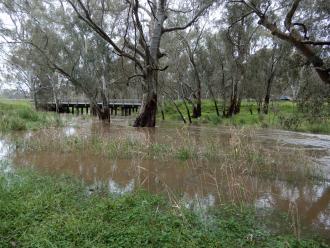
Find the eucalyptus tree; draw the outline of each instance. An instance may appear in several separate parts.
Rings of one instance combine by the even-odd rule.
[[[54,75],[48,76],[50,82],[56,82],[50,79],[58,78],[57,83],[64,81],[70,82],[77,90],[83,92],[95,107],[100,118],[109,120],[110,116],[106,91],[108,91],[107,85],[114,77],[111,73],[111,64],[116,58],[103,40],[98,37],[93,35],[85,25],[81,25],[76,16],[71,16],[67,14],[66,9],[68,7],[56,0],[44,2],[40,0],[36,0],[29,2],[18,0],[13,1],[3,1],[2,9],[10,16],[13,24],[13,28],[7,32],[8,43],[13,44],[29,51],[33,51],[34,55],[32,59],[24,58],[28,61],[31,61],[46,72],[45,68]],[[102,108],[98,104],[98,97],[104,102]],[[52,88],[56,90],[56,84],[52,83]]]
[[[252,55],[248,61],[248,65],[246,75],[247,84],[245,89],[245,93],[246,97],[254,98],[256,100],[258,107],[259,114],[261,111],[265,114],[268,114],[271,95],[274,86],[275,80],[278,84],[280,77],[279,73],[287,73],[291,68],[286,68],[285,66],[281,66],[281,63],[284,63],[284,56],[290,54],[290,48],[282,44],[273,43],[271,47],[264,46],[264,47],[258,50]]]
[[[222,98],[222,115],[225,115],[227,106],[226,105],[228,88],[232,88],[227,84],[228,78],[227,73],[229,70],[228,66],[226,66],[228,61],[225,57],[224,41],[223,37],[224,33],[222,29],[216,33],[207,33],[205,38],[206,42],[205,48],[200,55],[200,65],[202,69],[203,74],[203,78],[214,104],[215,109],[217,116],[220,116],[219,98]]]
[[[258,24],[262,26],[267,30],[275,37],[288,43],[303,55],[306,59],[308,64],[312,65],[321,80],[326,84],[330,84],[329,51],[330,41],[328,40],[330,33],[329,22],[330,4],[328,0],[316,0],[304,1],[300,0],[284,1],[258,0],[259,1],[245,0],[228,0],[228,3],[234,5],[234,7],[244,7],[246,12],[242,13],[242,18],[247,16],[254,15],[259,19]]]
[[[39,78],[33,72],[34,67],[32,63],[22,59],[23,57],[11,56],[13,57],[9,57],[5,66],[6,68],[2,74],[6,81],[7,85],[9,84],[17,89],[23,92],[27,92],[27,95],[31,94],[30,95],[33,100],[35,108],[38,109],[39,105],[38,102],[38,94],[42,88],[40,84]]]
[[[198,65],[200,64],[198,60],[198,53],[201,47],[202,40],[204,28],[203,30],[196,25],[194,26],[196,27],[187,34],[178,34],[179,38],[182,43],[190,63],[193,75],[193,78],[196,85],[196,91],[193,86],[188,87],[193,91],[192,94],[194,97],[195,102],[192,102],[193,108],[193,112],[192,117],[197,118],[201,117],[202,113],[202,81],[200,69]]]
[[[143,77],[143,95],[142,104],[139,115],[135,121],[134,126],[149,127],[154,127],[156,122],[158,79],[159,71],[165,70],[168,66],[162,66],[160,60],[165,55],[161,49],[161,43],[163,35],[174,31],[187,29],[213,4],[213,0],[200,1],[197,7],[195,1],[173,2],[166,0],[154,0],[143,2],[136,0],[126,0],[124,3],[116,1],[95,1],[93,2],[81,0],[67,0],[78,17],[109,44],[119,56],[125,57],[133,62],[137,69],[137,76]],[[108,5],[116,2],[126,13],[124,20],[124,24],[117,32],[122,35],[120,40],[111,35],[104,24],[107,20],[111,20],[111,13],[107,12]],[[184,24],[180,25],[179,19],[188,19]],[[191,17],[187,17],[190,13]]]
[[[243,96],[243,91],[244,87],[247,62],[252,50],[252,40],[254,37],[256,31],[256,27],[254,26],[253,19],[249,16],[245,16],[244,13],[245,9],[240,6],[233,6],[227,5],[227,21],[229,25],[227,35],[225,46],[226,46],[227,58],[231,61],[230,63],[232,75],[232,87],[230,97],[230,103],[228,108],[225,114],[226,117],[230,117],[240,112],[241,101]]]

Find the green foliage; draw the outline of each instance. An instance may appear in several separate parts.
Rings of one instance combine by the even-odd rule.
[[[321,113],[322,118],[310,117],[299,110],[302,108],[297,108],[295,103],[291,102],[272,102],[269,107],[269,115],[259,114],[257,111],[257,104],[254,102],[243,101],[241,107],[241,112],[231,118],[217,117],[213,102],[209,100],[203,100],[202,107],[202,117],[196,120],[193,120],[193,123],[200,123],[216,125],[253,126],[267,128],[281,128],[290,130],[319,133],[330,133],[330,119],[323,110],[322,115]],[[165,119],[180,122],[181,118],[172,104],[167,104],[165,108]],[[184,115],[185,113],[185,109],[182,102],[178,101],[177,104]],[[221,101],[218,105],[221,106]]]
[[[205,114],[202,118],[202,122],[207,123],[212,123],[213,125],[217,125],[222,123],[222,121],[223,121],[221,117],[217,116],[214,112],[214,114]]]
[[[183,208],[179,210],[173,208],[161,197],[140,191],[121,196],[109,195],[104,191],[95,192],[90,195],[86,193],[86,186],[77,180],[64,176],[44,176],[30,170],[22,170],[14,172],[7,172],[2,168],[0,172],[0,247],[152,247],[322,247],[321,243],[311,240],[298,240],[290,235],[281,236],[265,231],[258,222],[254,210],[248,207],[225,205],[214,210],[210,215],[210,221],[204,222],[192,212]]]
[[[34,130],[37,129],[49,126],[61,126],[62,122],[60,118],[56,115],[48,113],[38,112],[34,110],[31,106],[29,102],[25,101],[16,101],[0,100],[0,131],[6,132],[7,131],[18,131],[30,129]]]
[[[184,161],[190,159],[192,156],[193,155],[191,151],[188,147],[180,147],[179,149],[178,147],[176,154],[177,158]]]
[[[293,130],[297,130],[301,125],[303,120],[296,114],[295,115],[285,116],[280,115],[279,117],[279,121],[281,126],[282,127],[286,129]]]

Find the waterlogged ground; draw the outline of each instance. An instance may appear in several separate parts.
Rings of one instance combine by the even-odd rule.
[[[230,202],[251,204],[260,210],[260,216],[266,216],[271,228],[287,230],[298,236],[313,232],[329,240],[330,234],[330,136],[299,133],[266,129],[253,130],[206,126],[197,126],[183,127],[179,125],[164,123],[154,129],[135,129],[128,126],[128,119],[116,120],[110,125],[91,120],[76,119],[65,128],[50,129],[33,132],[22,132],[3,137],[0,141],[0,157],[12,160],[16,166],[33,166],[41,171],[71,174],[80,178],[87,182],[91,193],[98,188],[105,187],[111,192],[122,194],[141,187],[153,193],[165,194],[174,206],[184,206],[196,210],[204,216],[208,208]],[[280,216],[284,213],[288,215],[286,223]]]

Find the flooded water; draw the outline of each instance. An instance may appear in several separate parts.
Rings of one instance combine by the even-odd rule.
[[[18,166],[32,166],[43,171],[71,174],[80,178],[87,182],[91,191],[101,185],[105,185],[110,192],[122,194],[141,187],[153,193],[167,194],[172,204],[183,204],[188,207],[200,211],[227,202],[239,202],[252,204],[260,209],[274,210],[273,213],[284,211],[289,214],[293,212],[299,214],[288,224],[292,230],[298,225],[301,230],[312,230],[329,239],[330,235],[330,136],[298,133],[278,130],[260,129],[253,132],[252,137],[246,138],[243,132],[224,127],[195,126],[183,127],[173,124],[162,124],[154,129],[135,129],[127,126],[127,120],[116,120],[110,125],[90,120],[81,121],[78,127],[76,122],[62,129],[52,129],[35,132],[17,133],[16,136],[29,140],[38,140],[42,143],[52,143],[52,137],[58,136],[63,137],[99,136],[109,140],[119,137],[126,136],[135,137],[148,143],[173,143],[178,145],[193,140],[194,144],[204,144],[216,139],[219,152],[228,149],[229,145],[239,139],[242,146],[251,146],[262,147],[265,151],[269,151],[269,156],[273,159],[289,166],[299,166],[308,163],[322,170],[325,180],[310,180],[300,177],[284,178],[279,175],[266,176],[249,174],[238,172],[234,169],[222,170],[222,161],[163,159],[144,159],[140,157],[132,159],[108,159],[90,150],[86,149],[79,151],[52,150],[28,151],[15,151],[9,137],[5,137],[0,140],[0,157],[8,156]],[[233,132],[239,132],[237,136],[233,137]]]

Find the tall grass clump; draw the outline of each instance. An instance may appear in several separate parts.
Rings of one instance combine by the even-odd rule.
[[[32,108],[32,106],[27,102],[19,101],[19,102],[0,100],[0,131],[4,132],[13,131],[20,131],[30,129],[34,130],[50,126],[60,126],[62,123],[58,116],[50,113],[38,112]]]

